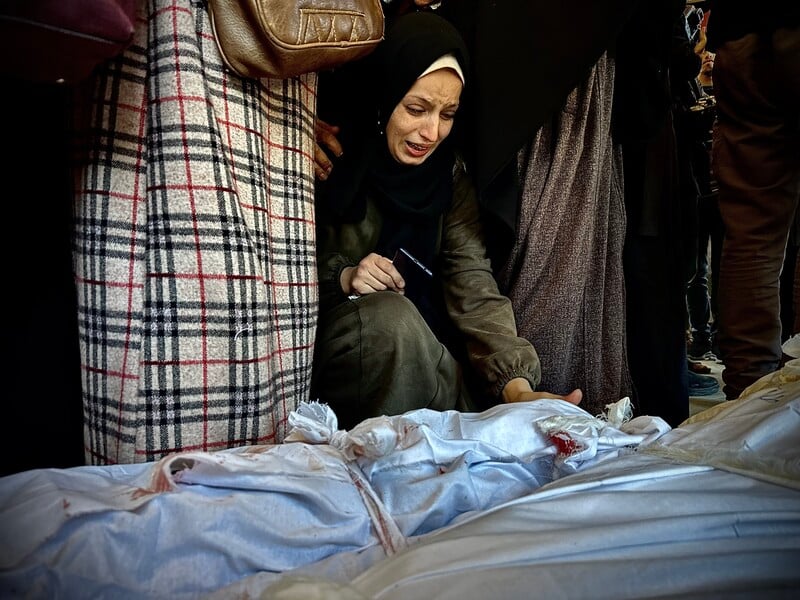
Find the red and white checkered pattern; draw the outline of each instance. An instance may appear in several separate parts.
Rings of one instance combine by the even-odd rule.
[[[288,80],[244,80],[225,70],[213,36],[205,2],[185,0],[150,0],[143,2],[133,45],[91,81],[87,157],[76,173],[74,268],[78,293],[86,458],[91,465],[151,461],[177,450],[214,450],[249,444],[280,443],[286,433],[288,413],[308,395],[317,310],[313,192],[313,135],[317,78],[315,73]]]

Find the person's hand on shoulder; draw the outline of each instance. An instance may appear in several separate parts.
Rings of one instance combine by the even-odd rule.
[[[582,390],[576,389],[565,396],[551,393],[533,390],[528,380],[520,377],[510,380],[503,389],[502,395],[504,403],[510,403],[531,401],[545,399],[560,399],[575,405],[579,405],[582,399]]]
[[[698,56],[702,57],[706,49],[707,43],[707,39],[706,32],[704,28],[700,28],[699,31],[697,41],[694,47],[694,53]]]
[[[340,127],[329,124],[324,121],[317,119],[315,127],[315,152],[314,156],[315,166],[315,174],[317,178],[323,181],[327,180],[333,167],[332,163],[327,152],[331,152],[334,156],[339,157],[343,154],[343,149],[339,141],[337,136],[340,131]]]
[[[341,287],[345,294],[352,295],[364,295],[375,292],[389,290],[404,294],[405,282],[391,260],[376,253],[371,253],[360,261],[358,265],[353,267],[347,267],[341,271],[340,280]]]

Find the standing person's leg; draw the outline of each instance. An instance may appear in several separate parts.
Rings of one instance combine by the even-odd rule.
[[[795,321],[795,306],[794,297],[796,289],[795,280],[795,276],[797,268],[796,263],[799,249],[793,234],[790,235],[785,254],[782,272],[780,278],[780,317],[782,330],[781,333],[781,342],[785,341],[795,333],[794,327]]]
[[[791,295],[791,300],[793,311],[793,322],[790,323],[788,334],[784,335],[784,341],[782,345],[782,349],[783,355],[789,359],[800,358],[800,243],[795,248],[793,276]],[[795,225],[800,224],[800,207],[798,207],[797,219]]]
[[[708,257],[709,239],[709,233],[698,208],[698,229],[697,262],[696,273],[687,286],[687,306],[692,338],[688,351],[689,359],[701,360],[711,349],[711,311],[709,289],[710,270]]]
[[[786,340],[799,332],[797,327],[798,319],[798,294],[800,294],[800,284],[797,280],[797,273],[800,268],[796,262],[800,256],[800,205],[795,214],[790,230],[781,278],[781,304],[782,342]]]
[[[612,106],[614,65],[605,55],[600,58],[586,79],[571,92],[555,119],[542,127],[518,155],[521,195],[517,233],[508,259],[498,268],[499,287],[512,301],[520,336],[532,342],[541,360],[542,374],[541,388],[563,395],[578,387],[585,392],[581,407],[593,414],[602,414],[606,405],[632,393],[625,341],[624,283],[621,259],[625,233],[625,219],[620,172],[621,157],[612,144],[608,125]]]
[[[710,285],[710,305],[712,317],[712,352],[719,360],[720,356],[718,342],[719,312],[719,280],[722,246],[724,235],[724,227],[720,213],[717,193],[715,192],[713,198],[709,199],[710,237],[710,268],[711,272]]]
[[[631,208],[629,214],[651,214],[650,218],[629,218],[624,253],[627,323],[628,357],[635,390],[634,399],[637,414],[660,416],[675,428],[689,416],[689,394],[685,331],[686,309],[686,262],[682,239],[679,233],[686,217],[677,192],[677,166],[674,153],[675,141],[671,122],[669,118],[657,135],[643,143],[631,143],[623,146],[626,202]]]
[[[795,264],[795,270],[793,286],[794,321],[793,330],[793,334],[800,334],[800,245],[798,245],[798,251]]]
[[[782,350],[784,357],[793,358],[800,358],[800,207],[799,205],[795,215],[794,225],[784,265],[784,271],[789,289],[782,300],[789,303],[791,309],[783,312],[783,339]],[[791,267],[789,267],[789,259],[791,255]],[[786,271],[791,268],[791,273]]]
[[[798,202],[798,187],[800,183],[800,136],[798,121],[800,101],[800,30],[782,29],[771,36],[750,34],[738,40],[727,42],[718,49],[714,73],[718,118],[713,147],[715,172],[719,187],[720,210],[725,228],[720,274],[720,347],[726,367],[723,373],[726,397],[737,398],[745,387],[778,368],[781,359],[780,332],[779,281],[790,223]]]
[[[211,451],[251,444],[280,443],[288,431],[288,415],[308,396],[318,300],[314,238],[314,124],[317,76],[313,73],[286,80],[241,78],[227,71],[215,41],[206,2],[183,0],[140,1],[133,42],[123,55],[99,68],[85,86],[88,97],[76,107],[84,153],[75,172],[73,251],[81,355],[85,461],[91,464],[117,464],[158,460],[169,453],[187,450]]]
[[[635,388],[634,401],[638,415],[652,415],[661,417],[675,428],[689,416],[689,395],[687,361],[682,311],[685,306],[680,293],[682,289],[666,276],[674,265],[670,264],[670,253],[665,251],[663,238],[631,234],[626,241],[625,252],[626,286],[629,362]]]

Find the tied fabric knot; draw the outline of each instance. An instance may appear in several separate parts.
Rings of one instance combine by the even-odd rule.
[[[345,465],[362,499],[371,519],[376,533],[387,555],[391,555],[407,546],[407,541],[391,514],[363,474],[355,460],[360,457],[377,458],[390,454],[397,446],[397,434],[392,426],[392,421],[386,417],[378,417],[366,420],[358,425],[350,432],[338,429],[338,419],[333,411],[327,404],[316,401],[308,402],[302,401],[296,409],[289,414],[288,421],[292,428],[283,443],[300,442],[315,444],[327,444],[341,452],[346,460]]]
[[[288,420],[292,428],[285,442],[305,442],[315,444],[328,444],[341,452],[349,462],[361,457],[376,459],[387,455],[395,450],[399,443],[399,435],[393,420],[385,416],[381,416],[367,419],[357,425],[350,431],[338,430],[338,420],[333,410],[326,404],[315,401],[311,402],[301,402],[297,409],[289,414]]]
[[[622,425],[631,420],[633,414],[633,410],[630,399],[627,395],[617,402],[606,405],[605,413],[600,418],[604,419],[609,425],[618,429],[622,428]]]
[[[288,419],[291,430],[285,441],[290,442],[302,441],[314,444],[328,444],[338,448],[343,434],[347,432],[338,430],[338,420],[332,409],[326,404],[316,401],[308,402],[302,401],[295,411],[290,412]]]

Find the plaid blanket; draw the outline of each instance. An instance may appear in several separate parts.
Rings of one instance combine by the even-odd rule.
[[[149,0],[142,2],[133,45],[88,82],[89,101],[77,105],[83,112],[83,158],[76,172],[73,262],[78,294],[86,459],[90,465],[152,461],[177,450],[214,450],[250,444],[280,443],[286,433],[288,413],[308,395],[317,313],[313,195],[313,129],[316,106],[316,73],[288,80],[244,80],[224,68],[212,31],[205,1]]]

